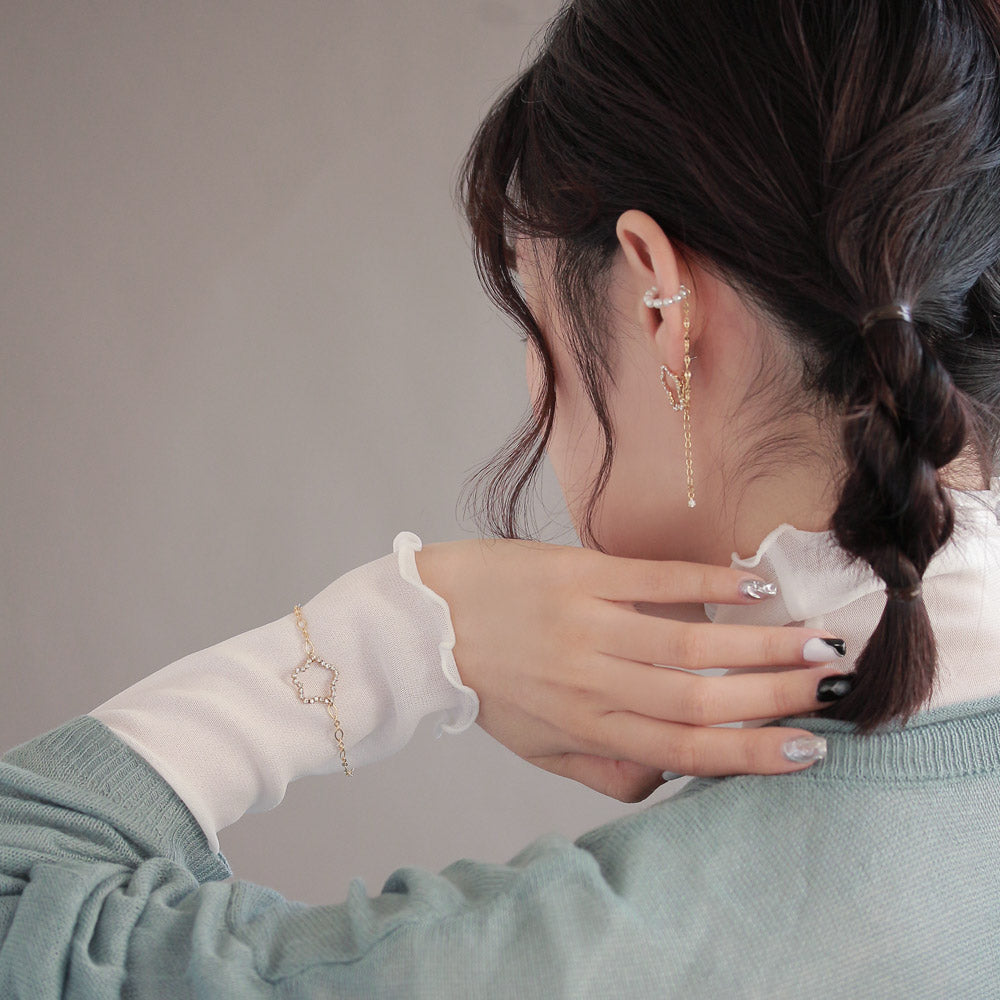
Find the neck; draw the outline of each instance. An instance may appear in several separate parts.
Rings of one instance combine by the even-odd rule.
[[[837,501],[830,479],[816,476],[791,477],[759,477],[737,497],[737,510],[724,507],[718,511],[716,530],[707,534],[712,538],[711,551],[705,554],[703,561],[729,566],[734,553],[739,557],[749,556],[756,552],[765,538],[780,524],[789,524],[803,531],[820,532],[828,530]]]
[[[734,552],[740,557],[752,555],[775,527],[785,522],[803,531],[816,532],[828,531],[839,500],[839,473],[827,467],[788,464],[783,470],[761,475],[751,481],[735,496],[737,508],[733,510],[730,496],[722,494],[723,502],[715,512],[717,528],[713,534],[712,550],[704,556],[704,561],[728,566]],[[967,448],[959,458],[941,470],[940,481],[945,487],[973,491],[990,489],[989,479],[981,470],[973,454]]]

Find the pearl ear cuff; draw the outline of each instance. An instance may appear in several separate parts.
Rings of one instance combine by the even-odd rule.
[[[690,290],[683,284],[679,286],[679,291],[676,295],[665,298],[658,298],[658,289],[654,287],[650,289],[645,293],[643,301],[646,306],[653,309],[658,309],[670,306],[679,303],[690,295]]]

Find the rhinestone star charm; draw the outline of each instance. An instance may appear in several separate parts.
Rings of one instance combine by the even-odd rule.
[[[307,658],[304,663],[295,668],[291,674],[291,678],[297,690],[300,701],[305,704],[321,703],[329,706],[334,704],[336,689],[336,683],[340,673],[335,666],[313,655]],[[313,663],[328,671],[330,675],[330,683],[329,694],[325,696],[306,696],[303,686],[303,682],[299,679],[299,674],[306,672]]]

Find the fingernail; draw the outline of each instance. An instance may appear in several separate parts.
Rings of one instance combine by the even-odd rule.
[[[812,662],[830,662],[846,656],[846,644],[843,639],[835,638],[823,638],[815,637],[808,640],[803,646],[803,659]]]
[[[755,579],[742,580],[739,586],[739,591],[741,595],[747,598],[755,600],[760,600],[777,595],[778,589],[776,584]]]
[[[830,702],[838,700],[850,693],[853,687],[852,679],[848,676],[840,675],[825,678],[819,682],[816,696],[818,701],[825,702]]]
[[[668,782],[686,776],[678,773],[667,771],[663,771],[662,776],[664,782]]]
[[[785,758],[792,762],[799,763],[815,761],[825,759],[827,752],[827,742],[825,738],[813,736],[804,736],[787,741],[782,748],[782,752]]]

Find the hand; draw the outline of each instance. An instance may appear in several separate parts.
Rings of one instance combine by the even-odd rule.
[[[656,617],[638,612],[634,604],[755,603],[738,591],[740,581],[755,578],[747,571],[692,563],[621,558],[585,549],[524,540],[472,539],[427,545],[415,555],[422,581],[449,603],[456,636],[454,653],[461,678],[480,695],[479,726],[525,760],[624,801],[641,801],[661,783],[663,770],[702,776],[788,773],[812,765],[791,762],[781,753],[784,742],[810,733],[789,727],[712,728],[722,723],[803,715],[825,706],[815,697],[820,680],[838,675],[834,666],[803,669],[805,641],[830,634],[814,629],[694,623]],[[717,667],[758,669],[709,678],[652,664],[696,670]]]

